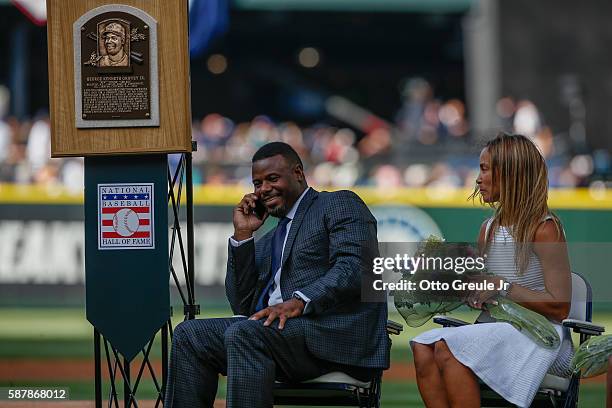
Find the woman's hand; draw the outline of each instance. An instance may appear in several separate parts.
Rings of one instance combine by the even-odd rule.
[[[476,283],[480,285],[490,284],[493,283],[494,290],[474,290],[467,296],[466,303],[471,307],[477,309],[482,309],[485,304],[497,304],[495,298],[499,293],[498,289],[500,286],[503,279],[497,276],[478,276],[470,278],[470,283]]]

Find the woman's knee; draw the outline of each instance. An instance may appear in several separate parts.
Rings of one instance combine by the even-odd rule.
[[[444,340],[439,340],[434,345],[434,359],[438,367],[441,369],[452,360],[455,359],[451,351],[448,346]]]
[[[425,377],[431,374],[432,370],[438,370],[436,363],[434,359],[434,351],[432,346],[424,344],[416,343],[411,343],[414,361],[416,372],[417,377]]]

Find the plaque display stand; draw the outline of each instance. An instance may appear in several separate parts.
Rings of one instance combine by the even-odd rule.
[[[195,300],[192,153],[197,148],[192,140],[188,8],[187,0],[46,0],[51,141],[51,157],[85,157],[85,278],[87,320],[94,326],[95,407],[101,408],[103,403],[111,407],[139,407],[140,395],[156,395],[155,407],[162,406],[168,373],[169,341],[172,337],[172,315],[169,280],[173,279],[182,302],[184,319],[192,319],[200,312]],[[181,154],[177,169],[168,166],[169,153]],[[181,230],[180,217],[187,222],[185,237]],[[161,359],[161,368],[152,361]],[[177,258],[177,271],[173,265],[173,258]],[[181,201],[186,213],[181,215]]]
[[[139,353],[138,358],[130,362],[123,358],[117,350],[98,330],[94,328],[95,406],[101,408],[105,402],[108,407],[120,407],[123,399],[123,407],[138,407],[137,395],[145,370],[150,375],[157,395],[154,407],[163,406],[164,397],[168,373],[169,349],[169,341],[172,337],[172,318],[170,317]],[[168,166],[168,201],[172,210],[172,231],[170,242],[169,270],[183,304],[183,320],[194,319],[200,312],[200,306],[195,299],[194,264],[193,192],[192,173],[192,153],[183,153],[177,167],[174,172]],[[151,361],[151,353],[157,336],[159,336],[161,360],[161,377]],[[180,223],[181,202],[183,198],[183,189],[185,193],[186,240],[183,239]],[[181,285],[172,261],[175,257],[179,257],[186,284]],[[104,370],[108,375],[108,389],[104,390],[102,379]],[[183,176],[187,185],[183,187]],[[196,149],[195,141],[191,148]]]

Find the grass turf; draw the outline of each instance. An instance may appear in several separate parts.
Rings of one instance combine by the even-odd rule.
[[[91,359],[93,355],[92,327],[87,321],[83,310],[66,308],[55,309],[11,308],[0,309],[0,359]],[[399,381],[383,381],[383,398],[382,403],[384,407],[423,407],[415,382],[411,380]],[[92,380],[82,381],[64,381],[59,380],[51,382],[31,381],[0,381],[0,386],[66,386],[70,388],[71,400],[93,399],[93,384]],[[419,333],[438,326],[430,322],[419,328],[406,327],[401,336],[393,336],[393,345],[391,353],[392,364],[399,362],[411,362],[412,358],[408,344],[409,339]],[[582,384],[580,391],[580,407],[600,406],[605,398],[605,388],[603,384]],[[155,399],[156,392],[152,381],[145,378],[140,386],[138,393],[140,399]],[[612,328],[612,313],[601,313],[594,316],[594,321],[607,327]],[[229,315],[226,309],[207,310],[203,317],[218,317]],[[452,315],[463,320],[473,320],[475,312],[461,311]],[[219,389],[219,399],[225,396],[225,383],[222,379]],[[154,346],[151,358],[159,358],[160,354],[159,347]],[[389,315],[391,319],[403,323],[401,317],[397,313]],[[181,320],[174,318],[173,322],[177,323]]]

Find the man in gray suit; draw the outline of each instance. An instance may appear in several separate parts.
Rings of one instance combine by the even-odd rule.
[[[234,234],[230,239],[226,282],[226,293],[233,311],[238,316],[230,318],[192,320],[179,324],[174,333],[165,406],[170,407],[212,407],[215,399],[218,375],[227,375],[227,407],[272,407],[274,380],[303,381],[334,371],[343,371],[365,382],[389,366],[389,340],[385,330],[387,315],[386,302],[366,303],[360,301],[362,272],[371,270],[372,258],[377,255],[376,221],[362,200],[350,191],[318,192],[307,186],[301,160],[295,151],[286,143],[274,142],[263,146],[253,155],[252,176],[255,192],[244,196],[233,212]],[[278,225],[255,243],[253,235],[270,215],[279,219]]]

